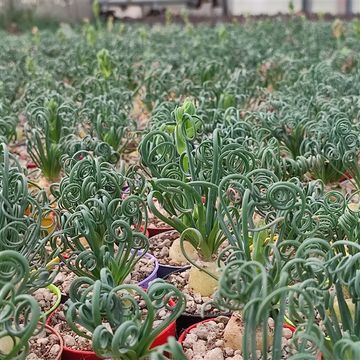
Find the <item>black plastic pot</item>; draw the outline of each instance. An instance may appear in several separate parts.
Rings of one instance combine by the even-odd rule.
[[[178,336],[184,331],[191,326],[205,320],[212,319],[217,316],[231,316],[231,312],[227,312],[216,314],[212,314],[206,315],[205,314],[203,318],[200,314],[191,314],[184,311],[179,317],[177,320],[176,324],[177,332],[177,336]],[[190,268],[189,267],[188,265],[187,267],[179,270],[176,270],[167,274],[164,278],[165,281],[169,276],[170,275],[176,273],[180,273]]]
[[[191,267],[190,265],[180,266],[163,265],[159,263],[158,273],[157,274],[158,278],[160,278],[165,279],[168,275],[173,273],[175,272],[184,271],[190,268]]]
[[[182,265],[165,265],[160,263],[159,258],[158,260],[159,266],[157,274],[158,278],[162,278],[163,279],[168,275],[171,273],[183,270],[190,268],[190,264]],[[176,236],[180,236],[177,232],[177,231],[172,229],[170,230],[164,231],[157,234],[153,237],[150,237],[150,242],[153,241],[157,241],[156,237],[162,234],[169,233],[174,234],[172,233],[176,233]]]

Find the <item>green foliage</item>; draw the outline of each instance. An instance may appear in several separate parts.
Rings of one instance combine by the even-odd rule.
[[[146,291],[134,285],[123,285],[117,286],[106,269],[102,269],[99,280],[93,281],[85,277],[76,279],[71,285],[70,298],[67,302],[66,318],[71,328],[80,336],[92,339],[93,349],[100,358],[127,359],[144,359],[154,355],[154,359],[164,358],[154,354],[158,349],[149,349],[155,338],[181,314],[185,307],[185,296],[175,287],[160,280],[154,281]],[[158,325],[154,324],[156,313],[163,309],[169,310],[170,315]],[[170,339],[170,351],[174,348],[175,359],[181,359],[182,350]],[[139,305],[140,301],[146,302],[146,313],[142,311]]]

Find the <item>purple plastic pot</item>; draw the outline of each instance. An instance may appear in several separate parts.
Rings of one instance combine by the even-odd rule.
[[[159,267],[159,264],[157,260],[154,256],[149,253],[146,253],[144,257],[147,258],[152,259],[155,265],[154,269],[150,275],[143,280],[138,283],[139,286],[145,289],[146,289],[149,287],[149,283],[154,280],[158,277],[157,275]]]

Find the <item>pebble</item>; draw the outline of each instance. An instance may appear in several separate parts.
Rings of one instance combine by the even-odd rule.
[[[37,339],[36,343],[41,346],[41,345],[45,345],[47,344],[49,340],[46,338],[40,338],[38,339]]]
[[[197,342],[198,338],[198,336],[194,333],[189,333],[186,337],[183,343],[183,346],[186,348],[190,348],[193,344]]]
[[[221,348],[217,347],[207,352],[204,358],[204,360],[224,360],[224,357],[223,352]]]
[[[227,356],[229,357],[234,355],[234,350],[230,348],[226,347],[224,350],[226,355]]]
[[[75,339],[70,335],[65,335],[63,336],[64,342],[67,345],[65,346],[71,347],[76,345]]]
[[[56,344],[52,346],[49,352],[50,355],[52,356],[56,356],[59,352],[61,348],[59,344]]]
[[[243,360],[243,357],[241,355],[237,354],[230,359],[235,360]]]
[[[158,317],[162,319],[164,319],[167,315],[167,311],[163,309],[164,310],[160,310],[158,314]],[[145,308],[144,310],[146,310]]]
[[[35,353],[31,353],[27,355],[26,360],[41,360]]]
[[[194,354],[205,354],[206,352],[206,341],[202,340],[199,340],[193,344],[193,348]]]
[[[287,339],[291,339],[293,335],[292,331],[290,329],[286,328],[284,328],[283,331],[283,337]]]
[[[224,340],[216,340],[214,345],[219,348],[219,347],[223,347],[224,345]]]
[[[199,304],[202,303],[202,299],[201,295],[196,293],[197,294],[194,294],[193,298],[195,302],[195,303]]]
[[[168,257],[169,255],[169,249],[167,247],[163,247],[160,251],[159,255],[161,256],[159,257],[165,258],[163,257]]]

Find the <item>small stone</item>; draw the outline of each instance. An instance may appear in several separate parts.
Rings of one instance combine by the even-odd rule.
[[[49,352],[50,355],[55,356],[58,354],[59,354],[61,348],[59,344],[56,344],[52,346]]]
[[[227,347],[223,350],[225,351],[225,355],[229,357],[234,355],[234,350],[230,348]]]
[[[166,310],[162,309],[164,310],[160,310],[158,314],[159,319],[160,318],[163,319],[167,316],[167,314]]]
[[[54,294],[53,294],[50,292],[48,292],[45,296],[45,300],[51,302],[53,302],[55,297]]]
[[[190,332],[186,337],[183,343],[183,345],[185,348],[189,348],[193,346],[193,344],[197,342],[198,338],[198,336],[194,333]]]
[[[167,247],[163,247],[160,252],[159,255],[160,258],[165,258],[169,256],[169,249]]]
[[[233,356],[232,359],[233,360],[243,360],[243,357],[239,354],[237,354]]]
[[[200,294],[196,293],[193,298],[194,298],[195,303],[199,304],[202,303],[202,298]]]
[[[256,355],[258,359],[261,359],[262,358],[262,354],[261,350],[256,350]]]
[[[194,354],[205,354],[206,352],[206,341],[202,340],[199,340],[193,344],[193,348]]]
[[[63,337],[65,345],[69,347],[75,346],[76,344],[75,339],[70,335],[64,335]]]
[[[268,325],[270,328],[274,328],[274,320],[271,318],[269,318],[268,321]]]
[[[202,355],[198,354],[194,355],[194,357],[190,360],[204,360],[204,357]]]
[[[172,246],[171,245],[171,240],[170,239],[166,239],[163,243],[162,245],[166,247]]]
[[[26,360],[41,360],[35,353],[31,353],[27,355]]]
[[[197,329],[196,333],[199,339],[206,340],[208,340],[208,336],[210,335],[208,330],[207,327],[203,326],[199,326]]]
[[[193,359],[194,354],[192,349],[186,349],[184,353],[185,353],[185,356],[188,357],[186,358],[190,360]]]
[[[293,335],[292,331],[290,329],[286,328],[284,328],[283,331],[283,337],[287,339],[291,339]]]
[[[47,344],[49,340],[46,338],[40,338],[38,339],[37,339],[36,343],[41,346],[41,345],[45,345]]]
[[[54,280],[54,284],[62,284],[65,280],[65,274],[64,274],[61,272],[59,272],[56,276]]]
[[[221,348],[217,347],[207,352],[204,358],[204,360],[224,360],[223,352]]]
[[[224,341],[222,340],[217,340],[214,345],[219,348],[222,348],[224,345]]]

